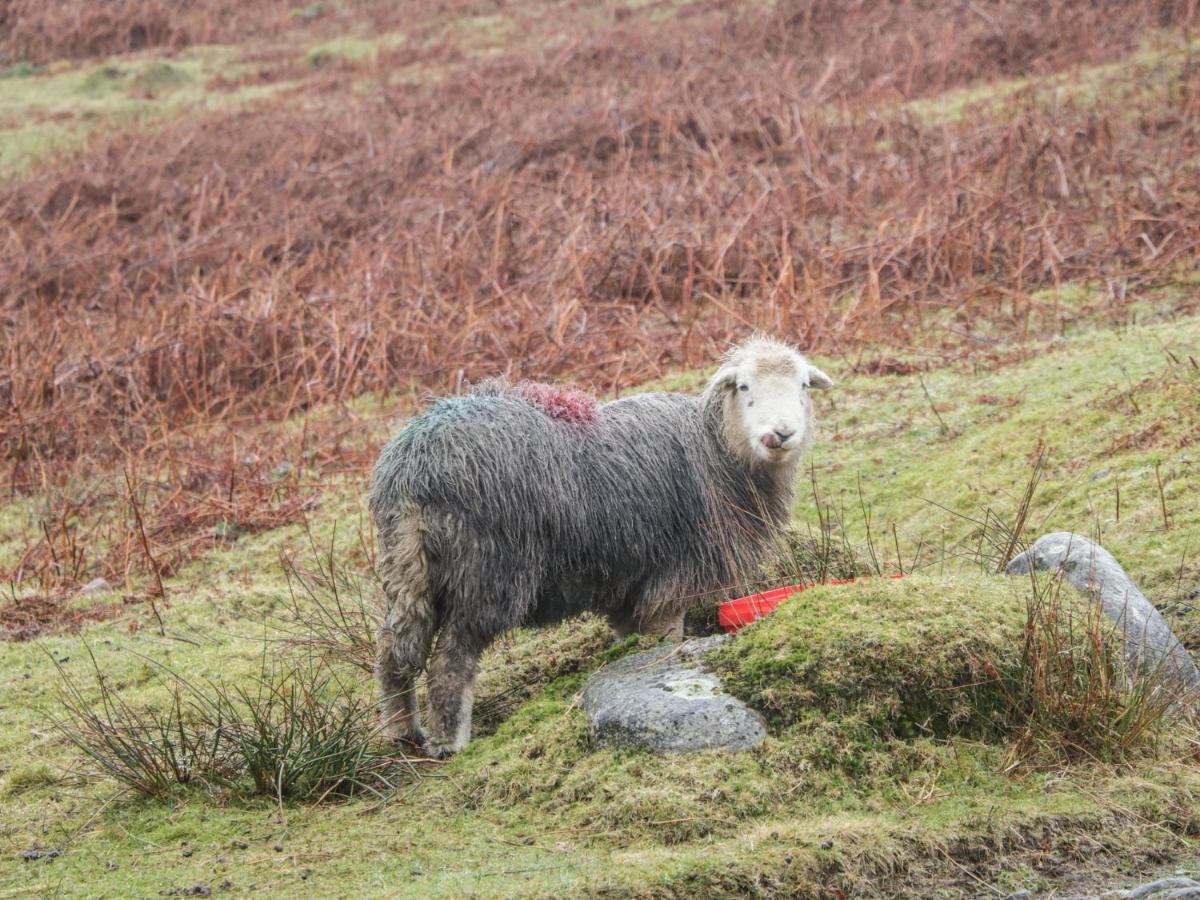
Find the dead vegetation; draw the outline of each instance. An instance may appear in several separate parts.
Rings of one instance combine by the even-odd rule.
[[[237,43],[280,36],[299,29],[318,34],[329,31],[332,26],[364,21],[377,25],[394,20],[394,13],[387,15],[389,4],[373,0],[357,0],[353,3],[295,2],[288,0],[257,0],[251,3],[229,0],[0,0],[0,64],[7,60],[43,64],[61,59],[80,59],[110,56],[152,48],[175,50],[198,44]]]
[[[33,640],[44,634],[59,632],[77,633],[85,623],[105,620],[120,614],[125,608],[123,604],[101,604],[83,608],[72,605],[72,593],[61,593],[54,595],[31,595],[14,598],[11,602],[0,605],[0,640],[19,641]]]
[[[40,485],[39,528],[11,566],[0,572],[6,582],[53,592],[75,588],[96,576],[121,585],[133,575],[149,575],[151,593],[162,594],[161,580],[178,574],[184,564],[211,550],[229,546],[242,537],[288,524],[299,524],[319,504],[326,481],[349,469],[357,470],[367,465],[371,452],[362,435],[363,423],[357,417],[330,415],[292,432],[273,427],[265,437],[251,430],[172,434],[162,445],[130,453],[119,462],[116,474],[60,485],[48,479]]]
[[[616,15],[553,50],[523,49],[476,60],[438,44],[453,64],[438,84],[393,80],[409,61],[403,49],[379,54],[367,93],[341,89],[313,104],[282,95],[247,111],[203,117],[99,144],[0,189],[0,324],[0,442],[9,494],[54,490],[45,530],[7,578],[50,586],[88,575],[172,570],[190,554],[219,542],[221,522],[249,532],[294,519],[317,492],[307,481],[270,475],[290,458],[260,424],[372,391],[449,390],[483,374],[574,378],[604,392],[708,361],[725,340],[760,326],[827,353],[885,340],[968,353],[976,322],[1020,335],[1036,310],[1030,293],[1069,280],[1111,278],[1131,293],[1192,266],[1200,248],[1199,74],[1179,53],[1180,32],[1157,29],[1192,20],[1188,3],[993,2],[953,5],[862,0],[846,7],[794,1],[757,11],[720,2],[692,4],[662,29]],[[913,101],[1007,76],[1067,72],[1062,91],[1016,90],[978,106],[931,112]],[[122,514],[105,527],[125,535],[139,503],[148,538],[91,545],[65,510],[90,508],[99,489]],[[1165,49],[1122,87],[1098,90],[1071,71],[1124,57],[1151,36]],[[217,422],[216,436],[190,437]]]

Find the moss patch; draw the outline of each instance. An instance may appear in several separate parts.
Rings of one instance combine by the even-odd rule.
[[[985,664],[1015,669],[1019,660],[1025,612],[1020,582],[961,575],[941,578],[916,576],[902,580],[865,580],[853,585],[813,588],[786,601],[771,615],[753,624],[717,652],[713,661],[731,691],[768,715],[776,728],[823,718],[852,717],[876,743],[894,737],[996,736],[1001,699],[986,687]]]

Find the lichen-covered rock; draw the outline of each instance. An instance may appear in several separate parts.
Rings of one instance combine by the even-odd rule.
[[[700,664],[699,658],[727,638],[716,636],[672,645],[665,645],[621,659],[590,677],[582,691],[582,705],[589,718],[594,739],[603,744],[640,747],[659,753],[676,753],[715,749],[745,750],[758,745],[766,735],[765,721],[759,714],[723,690],[718,678]]]
[[[1025,552],[1014,558],[1006,568],[1006,575],[1026,574],[1031,570],[1060,572],[1065,580],[1079,591],[1089,594],[1096,591],[1104,611],[1124,634],[1126,661],[1130,666],[1145,671],[1161,671],[1162,675],[1176,679],[1185,687],[1193,691],[1200,689],[1200,673],[1187,650],[1160,613],[1140,591],[1125,571],[1110,553],[1084,536],[1068,532],[1044,534]]]

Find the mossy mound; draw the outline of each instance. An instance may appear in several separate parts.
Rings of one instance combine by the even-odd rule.
[[[1020,662],[1025,611],[1024,584],[1005,579],[958,575],[951,577],[914,576],[899,580],[870,578],[853,585],[815,587],[781,605],[775,613],[750,626],[710,658],[731,692],[765,713],[776,732],[818,720],[841,723],[871,742],[894,738],[962,736],[984,738],[1001,734],[1005,701],[997,674],[1015,671]]]

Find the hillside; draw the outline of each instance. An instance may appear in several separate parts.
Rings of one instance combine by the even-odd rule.
[[[169,695],[159,664],[190,679],[251,677],[296,625],[279,550],[290,547],[311,570],[330,545],[351,606],[356,585],[373,599],[355,526],[364,513],[361,480],[348,476],[308,516],[316,548],[296,525],[248,537],[187,567],[167,584],[163,637],[142,604],[86,631],[7,646],[1,678],[7,723],[0,741],[6,768],[6,886],[52,891],[140,893],[230,881],[235,889],[309,890],[333,896],[345,887],[433,896],[596,891],[626,893],[808,889],[824,883],[854,890],[894,890],[911,881],[973,895],[975,878],[1015,888],[1052,882],[1054,872],[1122,870],[1191,855],[1200,782],[1174,742],[1136,764],[1005,771],[1006,745],[975,735],[900,740],[838,736],[837,718],[779,726],[761,749],[745,754],[671,758],[590,749],[582,715],[571,702],[581,674],[631,647],[613,643],[602,623],[586,620],[544,632],[516,633],[487,655],[479,703],[486,719],[508,718],[449,765],[406,777],[397,795],[316,806],[239,801],[187,791],[167,803],[129,798],[90,770],[54,730],[56,664],[94,698],[89,652],[127,704],[161,705]],[[1200,375],[1186,360],[1200,349],[1200,320],[1194,317],[1112,331],[1087,331],[1031,348],[1028,358],[964,372],[942,367],[920,375],[850,375],[829,398],[813,463],[822,500],[843,506],[852,543],[866,553],[857,482],[871,507],[884,571],[897,572],[891,529],[894,523],[908,580],[886,590],[872,582],[804,594],[760,630],[796,622],[823,634],[822,619],[858,622],[900,661],[939,646],[926,628],[943,616],[948,637],[973,633],[988,646],[1019,650],[1023,587],[982,572],[970,556],[972,524],[982,502],[1009,516],[1027,479],[1031,453],[1040,440],[1048,449],[1046,470],[1032,509],[1030,534],[1060,528],[1095,529],[1185,635],[1198,631],[1189,612],[1200,574],[1188,545],[1200,519],[1200,499],[1189,478],[1200,408],[1178,400],[1196,390]],[[15,854],[33,847],[64,849],[58,859],[24,863]],[[811,497],[800,496],[797,523],[819,524]],[[1163,479],[1170,529],[1163,528],[1154,464]],[[938,403],[945,434],[920,387],[921,379]],[[1121,522],[1115,521],[1114,485],[1122,484]],[[365,691],[368,679],[345,668],[351,684]],[[827,741],[849,741],[831,762]],[[909,610],[886,626],[894,602]],[[1131,384],[1141,413],[1126,407]]]
[[[1195,723],[1171,713],[1142,727],[1083,605],[1057,598],[1084,680],[1061,688],[1069,727],[1035,732],[1026,694],[1029,633],[1061,637],[1038,610],[1044,587],[995,575],[1006,551],[1053,529],[1092,535],[1121,561],[1193,651],[1200,651],[1200,170],[1200,79],[1187,3],[933,3],[521,2],[501,4],[280,3],[88,4],[0,0],[0,458],[6,471],[0,506],[0,895],[176,896],[250,892],[328,896],[986,896],[1083,894],[1176,871],[1200,874],[1200,790]],[[769,739],[749,753],[666,757],[594,747],[575,697],[587,673],[642,647],[591,618],[505,637],[483,659],[474,743],[447,763],[402,758],[374,738],[369,670],[380,595],[365,494],[368,470],[386,437],[429,398],[491,374],[573,382],[605,398],[640,390],[699,391],[722,348],[758,328],[796,341],[838,384],[818,398],[819,437],[798,489],[788,554],[755,585],[859,573],[859,584],[806,591],[710,659],[736,693],[769,714]],[[267,709],[266,729],[320,720],[342,729],[332,742],[264,756],[258,779],[202,746],[165,758],[205,715],[235,716]],[[118,721],[151,725],[104,766],[81,749]],[[113,776],[141,758],[157,761],[139,792]],[[353,757],[356,781],[327,775]],[[713,629],[703,609],[688,624]]]

